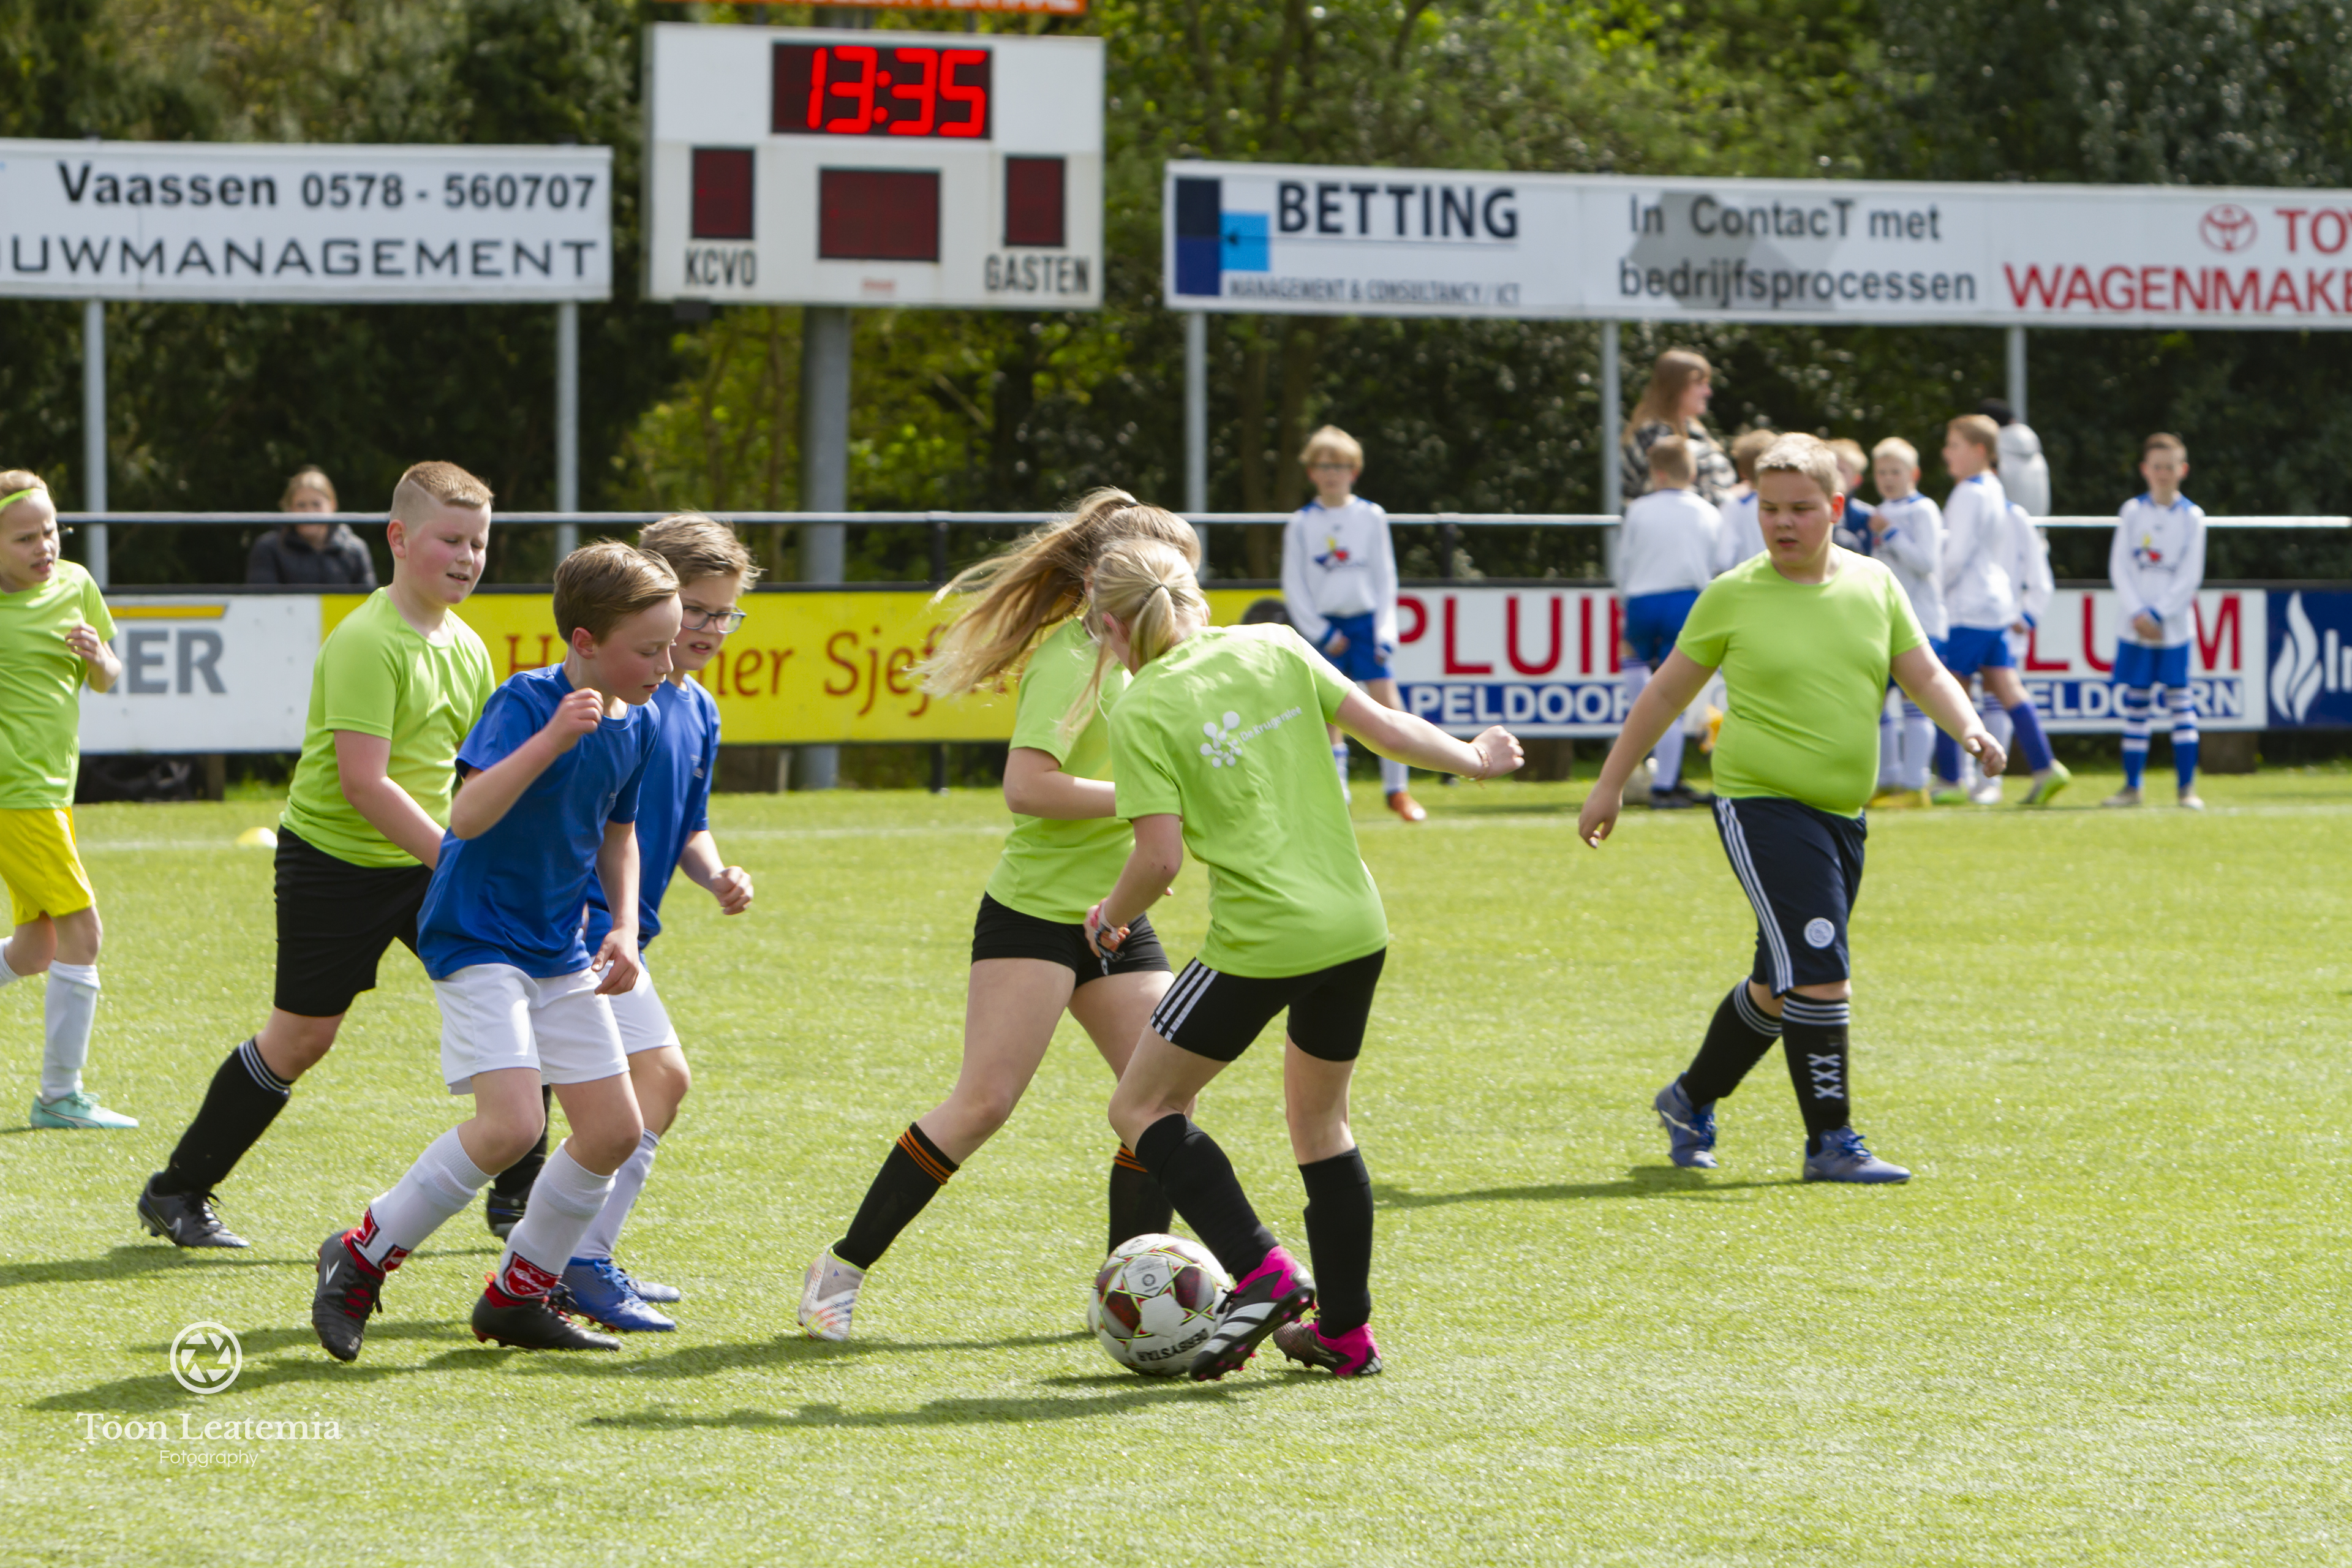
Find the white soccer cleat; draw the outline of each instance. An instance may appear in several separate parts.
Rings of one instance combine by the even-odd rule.
[[[828,1247],[808,1265],[797,1319],[809,1338],[837,1342],[848,1340],[857,1294],[866,1272],[842,1261]]]
[[[2000,805],[2002,802],[2002,785],[1999,777],[1980,778],[1969,785],[1967,792],[1969,802],[1979,805]]]

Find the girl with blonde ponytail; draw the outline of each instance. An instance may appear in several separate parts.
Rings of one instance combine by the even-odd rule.
[[[1017,675],[1016,714],[1003,789],[1015,823],[982,897],[975,924],[961,1069],[948,1098],[908,1127],[888,1153],[846,1233],[809,1265],[798,1320],[813,1338],[845,1340],[865,1274],[953,1173],[1006,1121],[1031,1080],[1066,1010],[1086,1029],[1115,1074],[1124,1068],[1135,1039],[1170,983],[1169,963],[1148,926],[1139,927],[1122,953],[1107,963],[1089,948],[1082,923],[1087,905],[1127,859],[1133,836],[1116,815],[1106,725],[1099,720],[1127,684],[1123,669],[1107,680],[1079,614],[1096,562],[1112,546],[1147,540],[1185,560],[1197,560],[1197,538],[1183,520],[1108,488],[1085,496],[1068,514],[955,578],[940,595],[963,605],[922,670],[927,690],[946,697],[989,689]],[[1173,1217],[1164,1194],[1123,1146],[1108,1173],[1109,1246],[1167,1228]]]
[[[1269,1335],[1289,1358],[1349,1377],[1381,1370],[1369,1326],[1372,1210],[1369,1175],[1348,1124],[1348,1091],[1389,940],[1381,901],[1360,857],[1323,726],[1333,723],[1384,758],[1482,780],[1519,767],[1520,745],[1498,727],[1466,743],[1371,699],[1287,626],[1207,626],[1207,607],[1185,556],[1154,541],[1115,544],[1096,563],[1088,616],[1108,662],[1132,677],[1109,720],[1117,812],[1133,824],[1134,848],[1110,893],[1086,913],[1087,935],[1108,962],[1125,952],[1189,852],[1209,868],[1211,922],[1204,946],[1153,1012],[1126,1064],[1108,1111],[1115,1131],[1237,1283],[1189,1370],[1194,1380],[1214,1380],[1238,1368]],[[1308,1196],[1305,1225],[1320,1286],[1260,1221],[1223,1150],[1189,1118],[1196,1096],[1286,1008],[1285,1089],[1292,1150]]]

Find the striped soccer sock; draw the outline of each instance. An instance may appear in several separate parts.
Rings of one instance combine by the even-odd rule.
[[[2126,789],[2137,790],[2141,787],[2150,743],[2151,689],[2145,688],[2119,688],[2118,696],[2123,720],[2122,762]]]
[[[1822,1135],[1851,1124],[1848,1082],[1850,1009],[1849,1001],[1824,1001],[1791,994],[1783,1000],[1784,1054],[1808,1134],[1808,1153],[1819,1152]]]
[[[1755,1003],[1748,991],[1748,981],[1738,983],[1717,1009],[1699,1050],[1681,1079],[1693,1106],[1703,1107],[1731,1093],[1782,1034],[1782,1022]]]
[[[1121,1143],[1112,1163],[1108,1184],[1108,1250],[1113,1250],[1139,1236],[1168,1233],[1173,1223],[1174,1208],[1165,1193],[1131,1150]]]
[[[228,1054],[215,1072],[197,1114],[176,1145],[158,1184],[159,1191],[194,1197],[215,1190],[289,1102],[292,1083],[278,1078],[262,1058],[257,1038],[249,1038]]]
[[[863,1271],[872,1266],[960,1168],[916,1125],[910,1124],[890,1151],[864,1199],[846,1235],[832,1249],[835,1258]]]
[[[2192,691],[2183,689],[2171,689],[2167,694],[2173,719],[2171,736],[2178,788],[2186,793],[2193,786],[2201,747]]]

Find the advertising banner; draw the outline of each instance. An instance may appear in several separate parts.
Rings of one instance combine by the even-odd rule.
[[[607,148],[0,141],[0,296],[307,302],[457,302],[601,300],[611,297],[611,150]]]
[[[1398,655],[1391,664],[1407,710],[1465,736],[1498,722],[1527,737],[1613,736],[1631,703],[1617,673],[1622,610],[1607,590],[1582,588],[1428,588],[1424,584],[1400,595]],[[2120,616],[2109,590],[2061,590],[2028,643],[2020,671],[2050,731],[2074,733],[2120,731],[2121,719],[2108,680]],[[2267,614],[2270,593],[2221,588],[2199,595],[2191,683],[2202,725],[2216,730],[2264,728]],[[2352,631],[2352,594],[2299,596],[2344,602],[2343,623]],[[2352,723],[2352,691],[2347,691],[2341,721]],[[2352,677],[2352,658],[2342,658],[2346,674]]]
[[[314,595],[264,596],[218,595],[110,600],[117,631],[111,646],[123,665],[123,675],[110,693],[83,693],[79,740],[85,752],[295,752],[302,743],[310,674],[320,637],[320,601]]]
[[[2270,727],[2352,727],[2352,592],[2296,589],[2272,592],[2267,646],[2269,721]]]
[[[1173,162],[1166,165],[1164,295],[1170,308],[1246,312],[2048,325],[2323,328],[2352,326],[2352,193],[2294,189],[1669,178]]]

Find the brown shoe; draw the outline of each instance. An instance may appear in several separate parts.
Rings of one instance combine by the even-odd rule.
[[[1406,823],[1419,823],[1426,819],[1427,811],[1404,790],[1391,791],[1386,796],[1386,805]]]

